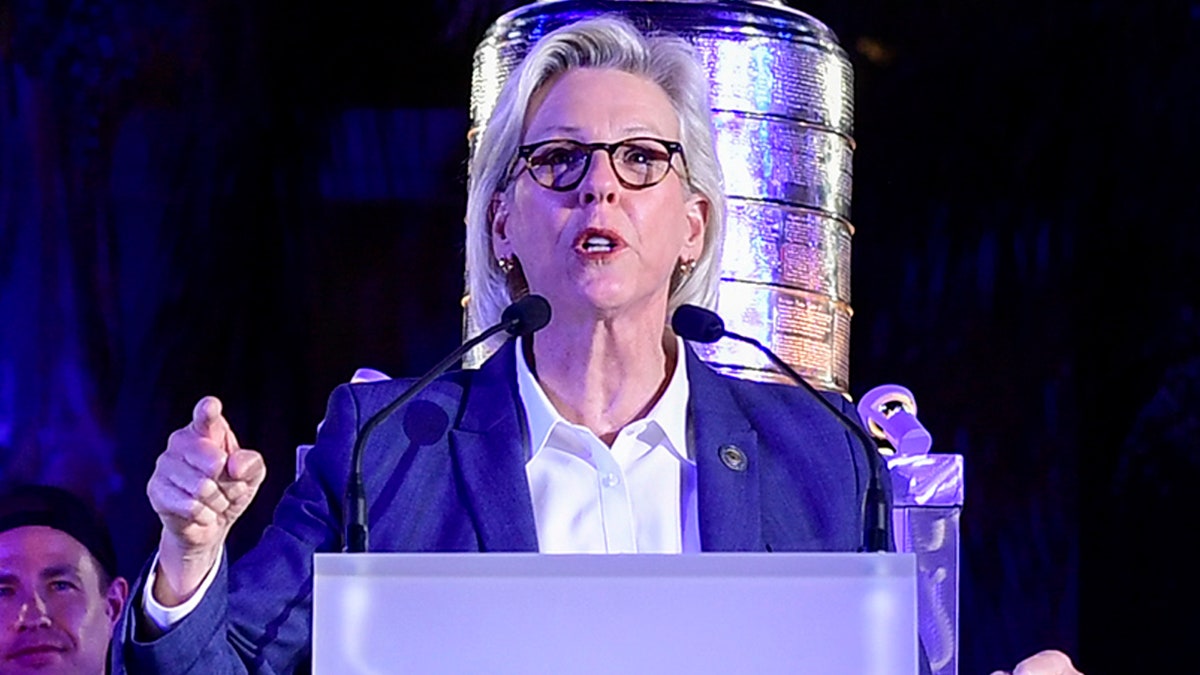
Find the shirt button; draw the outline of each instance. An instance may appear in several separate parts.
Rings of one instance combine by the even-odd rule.
[[[609,488],[616,487],[620,482],[620,477],[614,473],[610,472],[602,475],[601,481],[603,486]]]

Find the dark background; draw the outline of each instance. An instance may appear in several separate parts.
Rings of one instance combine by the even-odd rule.
[[[329,390],[364,365],[397,375],[423,372],[460,339],[467,106],[472,50],[491,21],[520,2],[459,0],[401,9],[398,3],[288,1],[0,0],[0,480],[58,482],[102,504],[115,527],[124,569],[133,576],[156,543],[157,525],[143,488],[169,432],[187,422],[192,404],[206,392],[220,395],[244,446],[263,450],[272,473],[254,508],[234,531],[234,554],[253,544],[292,471],[294,446],[311,440]],[[966,456],[960,672],[991,672],[1048,645],[1066,649],[1088,673],[1188,671],[1197,589],[1186,543],[1196,532],[1190,488],[1200,475],[1200,245],[1196,161],[1200,90],[1200,3],[1037,0],[814,3],[795,5],[835,28],[856,69],[853,394],[893,381],[914,390],[937,450]]]

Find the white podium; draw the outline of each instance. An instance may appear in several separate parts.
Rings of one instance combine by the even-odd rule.
[[[313,663],[315,674],[455,673],[536,674],[810,673],[826,675],[912,675],[918,672],[916,566],[913,554],[825,554],[571,555],[507,554],[384,554],[319,554],[315,556]]]

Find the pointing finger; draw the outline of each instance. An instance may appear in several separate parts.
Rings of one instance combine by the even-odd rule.
[[[221,440],[224,432],[223,427],[227,427],[222,416],[223,407],[221,402],[216,396],[205,396],[194,406],[192,420],[190,426],[193,431],[199,435],[214,440]]]
[[[228,422],[223,416],[223,404],[216,396],[205,396],[196,405],[193,411],[193,419],[189,426],[192,431],[202,437],[213,441],[228,454],[234,451],[240,447],[236,438]]]

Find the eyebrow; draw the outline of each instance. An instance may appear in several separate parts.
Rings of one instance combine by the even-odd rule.
[[[45,568],[41,571],[39,576],[43,579],[67,576],[79,579],[81,575],[79,570],[76,566],[67,564],[56,565]]]
[[[579,126],[566,124],[558,124],[543,128],[537,130],[542,134],[561,133],[570,134],[577,133],[582,129]],[[663,133],[644,124],[633,124],[633,125],[622,127],[618,131],[624,134],[659,134]]]
[[[540,130],[545,133],[555,132],[568,133],[573,133],[579,131],[581,127],[570,125],[554,125]]]
[[[42,569],[39,574],[39,579],[43,580],[47,580],[67,577],[82,584],[82,575],[76,566],[68,564],[62,565],[55,565]],[[21,581],[19,575],[9,572],[0,572],[0,585],[20,585]]]

